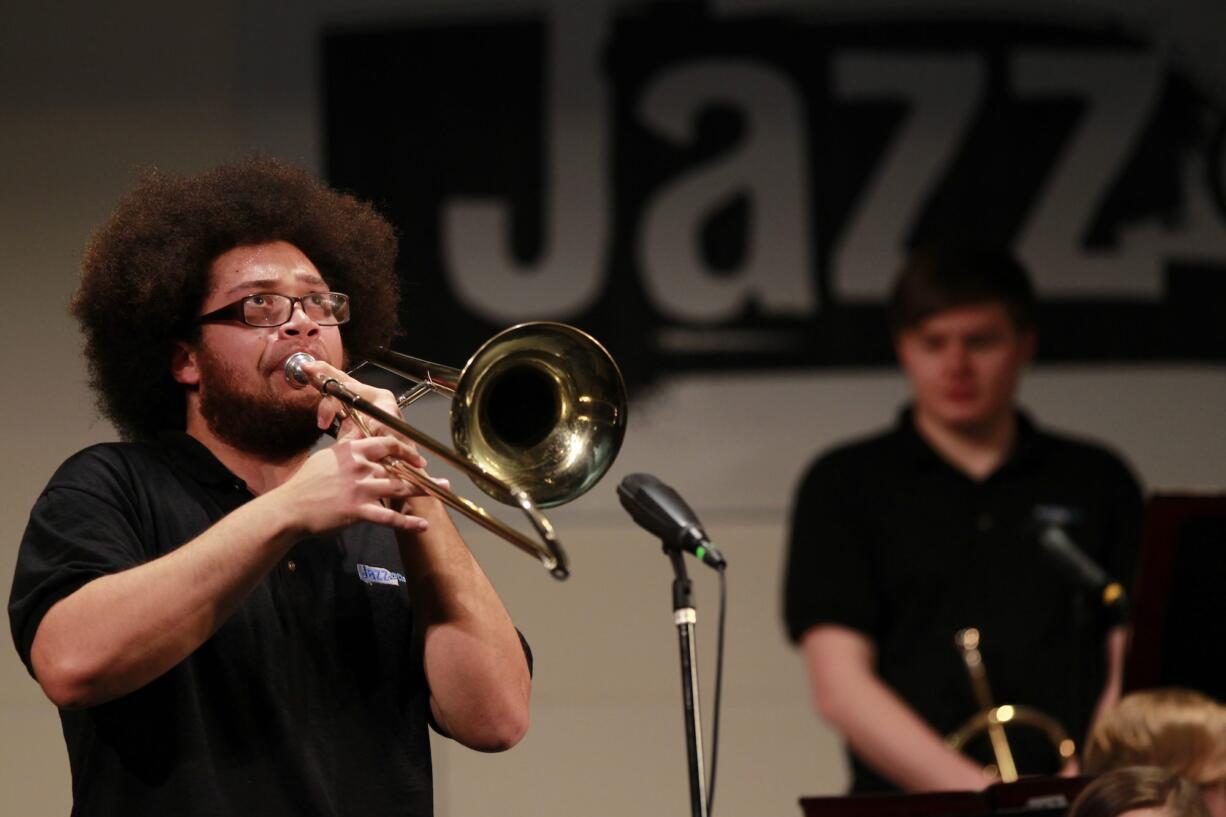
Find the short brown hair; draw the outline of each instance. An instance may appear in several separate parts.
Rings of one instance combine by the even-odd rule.
[[[332,288],[350,295],[353,320],[340,328],[348,355],[390,342],[398,326],[398,286],[394,265],[398,247],[392,226],[369,205],[328,188],[301,169],[269,158],[257,157],[194,176],[178,178],[151,171],[122,199],[113,215],[92,237],[85,254],[81,283],[71,302],[71,311],[83,328],[91,385],[98,395],[98,407],[125,439],[152,438],[158,431],[185,427],[185,399],[182,387],[172,379],[170,363],[176,340],[195,340],[200,330],[194,321],[209,290],[209,270],[214,258],[235,247],[282,240],[294,245],[309,258]]]
[[[1074,801],[1068,813],[1068,817],[1115,817],[1129,811],[1145,808],[1161,808],[1173,817],[1210,817],[1200,791],[1195,785],[1168,770],[1152,766],[1134,766],[1119,769],[1106,773],[1090,783]]]
[[[1197,784],[1213,783],[1226,778],[1226,707],[1201,693],[1186,689],[1170,688],[1131,693],[1106,712],[1093,727],[1084,750],[1084,768],[1087,774],[1096,774],[1127,766],[1144,765],[1161,766]]]
[[[1003,303],[1018,330],[1033,327],[1036,301],[1026,270],[1006,248],[1001,246],[945,241],[922,247],[909,257],[896,278],[888,306],[888,314],[892,333],[896,335],[914,327],[935,313],[951,308],[996,302]]]

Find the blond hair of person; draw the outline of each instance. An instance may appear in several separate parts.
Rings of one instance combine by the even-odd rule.
[[[1137,692],[1126,696],[1103,715],[1093,727],[1084,750],[1083,769],[1086,774],[1095,775],[1126,766],[1159,766],[1197,784],[1206,785],[1226,779],[1226,707],[1209,697],[1191,690],[1172,688]]]

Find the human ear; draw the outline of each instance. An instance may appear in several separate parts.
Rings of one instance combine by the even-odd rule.
[[[170,367],[172,375],[176,382],[186,385],[197,385],[200,379],[196,351],[192,346],[183,341],[176,341],[172,354]]]
[[[893,337],[893,348],[897,364],[905,372],[909,372],[913,364],[916,348],[919,343],[917,333],[912,329],[905,329],[896,333]]]

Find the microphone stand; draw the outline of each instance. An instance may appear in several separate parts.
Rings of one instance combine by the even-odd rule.
[[[698,679],[694,666],[696,662],[695,628],[696,612],[691,600],[691,586],[680,549],[665,545],[663,549],[672,564],[675,575],[672,588],[674,614],[673,618],[679,637],[683,703],[684,707],[692,817],[708,817],[708,804],[703,755]]]

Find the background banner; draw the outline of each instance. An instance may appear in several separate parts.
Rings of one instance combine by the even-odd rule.
[[[906,250],[931,240],[958,237],[1007,243],[1030,268],[1040,294],[1041,361],[1222,360],[1226,355],[1226,206],[1223,168],[1223,111],[1191,73],[1161,57],[1150,42],[1112,30],[1050,23],[932,19],[826,23],[803,17],[714,18],[698,4],[677,3],[622,10],[607,22],[568,14],[330,31],[324,45],[327,173],[333,183],[373,200],[401,230],[405,315],[413,349],[458,362],[497,329],[522,320],[547,318],[581,325],[606,342],[636,386],[675,371],[884,365],[892,362],[882,301]]]

